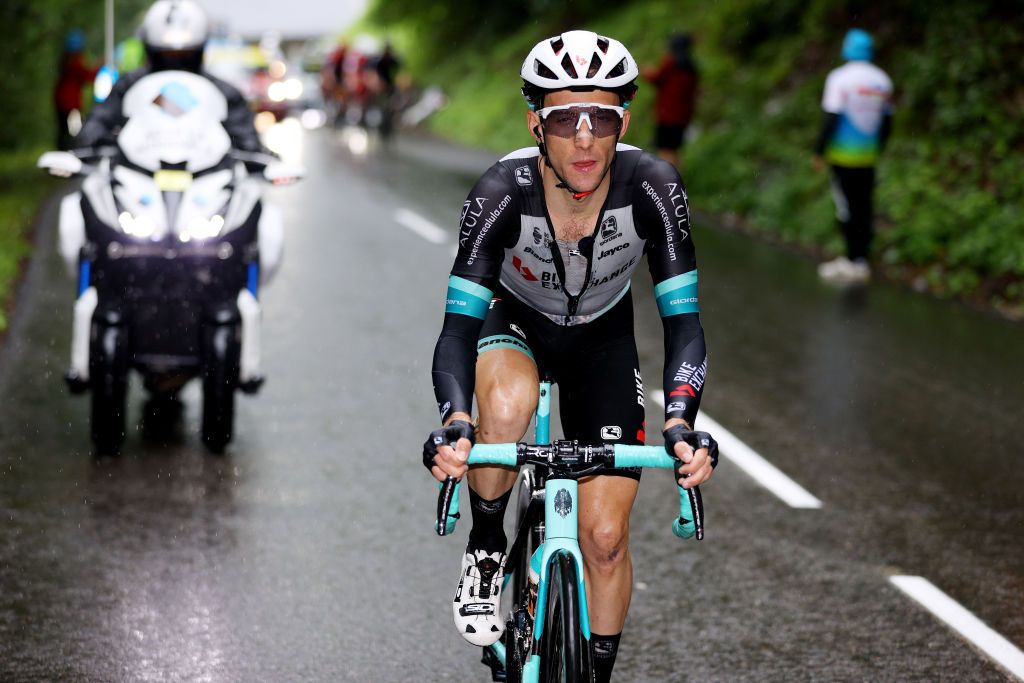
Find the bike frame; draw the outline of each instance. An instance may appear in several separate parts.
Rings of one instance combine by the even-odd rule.
[[[534,651],[523,670],[523,683],[531,683],[539,679],[541,659],[537,653],[544,630],[551,567],[561,554],[569,555],[576,564],[579,601],[581,631],[585,646],[589,648],[590,634],[589,617],[584,580],[584,566],[582,553],[578,541],[578,483],[575,479],[552,477],[545,481],[544,538],[530,560],[531,568],[539,574],[537,601],[532,634]],[[536,416],[536,444],[551,444],[550,434],[551,382],[541,381],[539,388],[538,406]],[[500,661],[507,664],[504,644],[500,640],[490,647]]]
[[[578,541],[578,483],[575,478],[563,476],[548,476],[543,486],[544,494],[544,537],[530,559],[530,568],[539,575],[537,599],[533,617],[531,654],[523,669],[523,682],[536,683],[539,679],[541,663],[540,642],[544,632],[552,565],[564,555],[571,557],[577,570],[577,589],[579,604],[579,625],[584,646],[588,648],[591,635],[585,586],[583,557]],[[698,488],[688,491],[678,486],[680,497],[680,515],[673,523],[673,533],[680,538],[703,538],[703,511]],[[675,469],[677,462],[659,447],[615,445],[615,466],[631,466]],[[434,531],[443,536],[453,533],[459,514],[458,510],[460,482],[450,479],[441,485]],[[524,462],[517,459],[517,444],[485,444],[475,446],[471,454],[470,463],[510,466]],[[553,445],[550,437],[551,381],[540,381],[536,416],[536,444],[543,446]],[[507,647],[500,640],[487,648],[507,670]],[[531,521],[527,515],[516,532],[515,545],[523,534],[529,534]],[[502,592],[507,588],[512,574],[506,574]]]

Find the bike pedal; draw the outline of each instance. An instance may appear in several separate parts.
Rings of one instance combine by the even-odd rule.
[[[507,681],[507,674],[504,667],[490,647],[484,647],[481,662],[490,667],[492,676],[492,681],[501,682]]]
[[[257,375],[247,380],[239,382],[239,388],[243,393],[251,395],[257,393],[264,383],[266,379],[264,375]]]
[[[69,370],[64,375],[64,379],[69,390],[73,394],[81,394],[86,392],[89,387],[89,382],[77,373]]]

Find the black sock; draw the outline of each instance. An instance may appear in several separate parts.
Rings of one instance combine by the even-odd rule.
[[[592,632],[590,641],[592,650],[595,679],[595,683],[609,683],[617,654],[621,633],[610,635],[599,635]]]
[[[480,497],[473,489],[469,487],[470,504],[472,516],[472,526],[469,536],[469,545],[475,549],[482,549],[489,553],[500,552],[506,552],[507,538],[503,528],[503,518],[512,490],[493,500],[486,500]]]

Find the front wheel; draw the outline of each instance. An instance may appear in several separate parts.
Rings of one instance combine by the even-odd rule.
[[[541,656],[541,681],[546,683],[581,682],[590,683],[593,679],[593,670],[589,642],[583,638],[580,628],[580,607],[578,575],[575,559],[568,553],[560,552],[551,564],[545,620],[540,646]]]
[[[529,593],[529,572],[532,555],[543,541],[541,520],[527,519],[527,513],[535,492],[538,488],[538,479],[535,470],[531,467],[523,467],[519,476],[519,485],[516,497],[517,501],[516,516],[517,541],[522,537],[522,551],[509,554],[515,556],[515,565],[506,569],[506,573],[512,573],[512,605],[525,606]],[[527,524],[530,528],[524,529]],[[542,481],[539,486],[543,487]]]
[[[123,328],[119,325],[97,324],[94,328],[94,340],[91,346],[90,363],[91,417],[91,435],[96,455],[118,455],[125,439],[126,411],[126,398],[128,382],[128,360],[129,352]]]
[[[203,442],[212,453],[222,453],[233,436],[233,430],[235,395],[239,377],[240,349],[237,326],[232,324],[212,326],[204,331],[203,405],[202,436]]]

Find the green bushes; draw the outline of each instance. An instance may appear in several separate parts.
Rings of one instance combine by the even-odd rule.
[[[673,30],[692,31],[703,79],[696,126],[700,133],[686,147],[683,173],[695,208],[740,218],[747,229],[816,251],[836,253],[841,249],[825,174],[817,174],[809,161],[821,120],[819,101],[826,73],[839,64],[839,47],[846,29],[859,25],[876,35],[877,61],[893,78],[897,95],[893,137],[878,169],[876,257],[888,275],[934,292],[1024,311],[1024,27],[1012,2],[958,0],[938,6],[927,0],[874,3],[852,0],[720,0],[710,3],[646,0],[611,10],[589,9],[585,26],[626,42],[641,65],[655,62]],[[540,37],[582,25],[571,4],[521,0],[501,5],[500,15],[483,4],[474,8],[472,39],[461,42],[456,32],[438,43],[416,12],[417,0],[402,0],[402,12],[382,12],[395,3],[378,0],[377,18],[387,14],[390,28],[407,37],[405,52],[431,58],[412,61],[418,80],[442,84],[452,103],[432,121],[433,130],[452,139],[501,151],[531,143],[523,121],[517,73],[521,58]],[[651,139],[651,89],[641,86],[628,141],[645,147]]]

